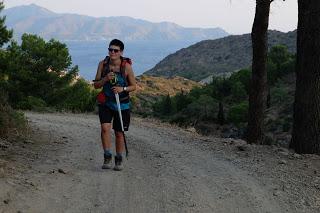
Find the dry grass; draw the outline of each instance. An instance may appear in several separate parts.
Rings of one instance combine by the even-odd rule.
[[[24,134],[27,130],[27,122],[23,113],[22,112],[18,112],[12,109],[10,105],[8,104],[6,96],[4,93],[0,93],[0,138],[4,138],[20,136],[24,135]]]
[[[138,94],[145,94],[151,96],[158,96],[170,94],[168,95],[173,96],[180,92],[188,92],[194,87],[199,87],[203,86],[199,83],[182,77],[177,77],[179,76],[169,78],[161,77],[147,76],[141,75],[143,76],[137,77],[137,89],[133,94],[133,95]]]

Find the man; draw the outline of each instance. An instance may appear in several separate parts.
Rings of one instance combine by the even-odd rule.
[[[122,156],[124,149],[124,135],[121,128],[121,124],[118,112],[118,110],[115,98],[115,94],[118,93],[120,98],[120,104],[124,130],[128,131],[130,120],[130,107],[129,92],[134,91],[136,87],[135,77],[131,65],[131,60],[127,58],[122,57],[124,48],[123,42],[117,39],[113,39],[109,44],[108,50],[109,54],[104,60],[100,61],[98,67],[94,83],[94,88],[103,88],[99,98],[104,97],[99,102],[99,117],[101,125],[101,138],[104,151],[104,162],[102,166],[103,169],[108,169],[112,168],[111,135],[111,126],[114,130],[115,134],[116,149],[114,170],[119,171],[123,169]],[[113,121],[112,127],[111,125],[111,121]]]

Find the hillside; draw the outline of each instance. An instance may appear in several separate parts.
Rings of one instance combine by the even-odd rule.
[[[205,40],[197,43],[187,48],[182,49],[173,54],[169,55],[161,61],[153,68],[143,74],[154,76],[163,76],[167,77],[176,76],[180,76],[197,81],[199,81],[211,75],[222,75],[231,73],[242,68],[251,66],[252,54],[251,38],[249,33],[242,35],[234,35],[214,40]],[[287,46],[291,52],[295,52],[296,40],[296,31],[285,33],[274,31],[269,31],[269,48],[278,44],[283,44]]]
[[[97,40],[109,40],[116,37],[128,41],[148,40],[159,41],[181,41],[183,40],[198,41],[205,39],[211,39],[220,38],[228,35],[223,29],[219,28],[201,29],[203,28],[185,28],[176,24],[168,22],[154,23],[140,19],[136,19],[129,17],[105,17],[97,18],[83,15],[73,14],[63,14],[55,13],[46,9],[33,4],[30,5],[20,6],[7,9],[2,12],[7,17],[6,21],[6,25],[10,28],[14,29],[14,35],[17,40],[24,32],[36,34],[46,39],[54,38],[60,40],[84,40],[88,41]]]

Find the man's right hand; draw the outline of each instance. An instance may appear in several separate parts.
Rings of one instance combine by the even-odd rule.
[[[114,72],[110,72],[103,78],[105,79],[104,82],[107,82],[113,79],[114,79],[115,75],[115,73]]]

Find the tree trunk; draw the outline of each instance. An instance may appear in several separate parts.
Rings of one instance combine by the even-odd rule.
[[[291,145],[289,146],[299,153],[315,153],[320,154],[320,0],[298,0],[298,19],[297,42],[296,82],[296,87],[294,109],[294,119],[292,137]]]
[[[266,107],[268,110],[271,106],[271,91],[269,86],[268,85],[267,94],[267,98]]]
[[[270,3],[272,2],[269,0],[256,0],[256,9],[254,21],[251,34],[252,42],[253,53],[252,66],[252,72],[250,92],[249,99],[249,111],[248,126],[247,139],[248,143],[252,143],[263,144],[264,138],[264,132],[263,128],[264,124],[264,116],[266,107],[267,91],[267,71],[266,67],[267,63],[267,53],[268,49],[267,44],[267,34],[269,19]]]

